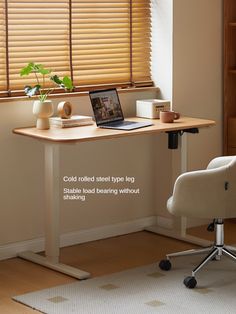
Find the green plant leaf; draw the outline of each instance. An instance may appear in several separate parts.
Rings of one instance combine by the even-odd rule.
[[[51,73],[51,70],[47,69],[46,70],[42,64],[35,64],[33,65],[34,67],[34,72],[39,73],[43,75],[46,75]]]
[[[55,84],[56,84],[60,86],[63,82],[59,79],[58,75],[55,75],[50,78]]]
[[[63,79],[64,88],[71,91],[74,87],[71,79],[67,76],[66,75]]]
[[[34,96],[40,89],[41,87],[40,85],[36,85],[33,87],[29,86],[25,86],[24,90],[26,95],[30,97]]]
[[[73,84],[71,79],[67,76],[65,76],[62,80],[57,76],[59,75],[55,75],[50,78],[55,84],[56,84],[60,87],[68,90],[72,90],[73,88]]]
[[[34,71],[34,63],[29,63],[29,64],[22,69],[21,68],[20,74],[21,76],[28,75]]]

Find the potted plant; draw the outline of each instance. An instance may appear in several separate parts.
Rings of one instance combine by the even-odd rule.
[[[36,127],[39,129],[49,129],[49,118],[53,113],[53,106],[51,100],[48,100],[48,97],[54,89],[46,87],[46,79],[50,79],[55,85],[68,91],[74,90],[73,84],[70,78],[66,75],[62,80],[56,75],[51,75],[52,71],[48,69],[45,69],[43,65],[30,62],[20,71],[20,76],[29,76],[32,72],[35,76],[36,81],[36,85],[32,86],[25,86],[24,90],[26,95],[30,97],[37,95],[38,99],[34,101],[33,108],[33,113],[37,116],[37,120]]]

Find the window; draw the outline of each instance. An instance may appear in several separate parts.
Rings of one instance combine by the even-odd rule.
[[[32,84],[29,77],[20,77],[19,72],[28,62],[42,63],[45,67],[51,69],[60,76],[69,75],[72,79],[77,91],[84,90],[100,86],[148,86],[152,85],[150,74],[150,0],[26,0],[22,1],[16,0],[0,0],[0,14],[1,18],[0,33],[1,46],[0,51],[0,96],[19,95],[26,84]]]

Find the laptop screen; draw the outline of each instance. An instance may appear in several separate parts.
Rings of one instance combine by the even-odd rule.
[[[119,99],[118,94],[115,88],[113,89],[100,90],[89,92],[89,94],[90,98],[95,118],[97,125],[100,125],[104,123],[124,120],[124,119]]]

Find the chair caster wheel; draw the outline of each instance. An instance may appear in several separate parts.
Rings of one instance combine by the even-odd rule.
[[[186,287],[192,289],[193,287],[194,289],[197,284],[197,282],[195,278],[196,277],[190,276],[189,276],[185,278],[183,282]]]
[[[159,264],[160,269],[163,270],[167,271],[171,269],[171,265],[170,261],[166,259],[167,260],[161,260]]]

